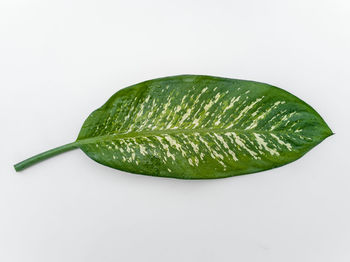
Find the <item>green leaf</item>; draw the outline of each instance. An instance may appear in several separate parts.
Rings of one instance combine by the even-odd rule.
[[[111,97],[102,107],[91,113],[83,125],[76,142],[48,151],[16,165],[16,169],[20,170],[36,162],[61,152],[79,147],[92,159],[104,165],[133,173],[157,176],[190,179],[220,178],[262,171],[283,165],[296,160],[333,133],[318,113],[307,104],[293,95],[279,88],[267,84],[249,81],[206,76],[182,75],[151,80],[122,89]]]

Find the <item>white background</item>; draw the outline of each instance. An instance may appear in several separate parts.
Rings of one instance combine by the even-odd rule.
[[[350,211],[349,132],[350,4],[348,0],[320,0],[160,1],[140,1],[68,0],[64,1],[2,0],[0,4],[0,133],[0,262],[16,262],[165,261],[169,262],[244,261],[293,262],[325,261],[350,262]],[[37,153],[75,140],[84,119],[119,89],[141,81],[158,77],[185,74],[205,74],[266,82],[283,88],[303,99],[317,110],[336,134],[326,140],[301,159],[286,166],[257,174],[210,181],[186,181],[129,174],[99,165],[77,150],[58,156],[19,173],[14,172],[13,164]]]

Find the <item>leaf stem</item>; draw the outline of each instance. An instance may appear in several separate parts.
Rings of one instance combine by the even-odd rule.
[[[72,150],[78,147],[78,143],[77,142],[73,142],[68,144],[60,146],[44,152],[36,155],[25,160],[14,165],[14,167],[16,171],[20,171],[26,168],[44,160],[62,153],[68,151]]]

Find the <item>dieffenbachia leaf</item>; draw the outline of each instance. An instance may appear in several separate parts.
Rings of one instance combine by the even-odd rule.
[[[148,175],[189,179],[220,178],[256,172],[281,166],[297,159],[333,133],[318,113],[307,104],[293,95],[279,88],[267,84],[249,81],[206,76],[182,75],[151,80],[128,87],[117,92],[100,108],[93,112],[84,123],[76,142],[46,152],[15,165],[16,170],[20,170],[34,163],[61,152],[76,148],[80,148],[92,159],[104,165],[129,172]]]

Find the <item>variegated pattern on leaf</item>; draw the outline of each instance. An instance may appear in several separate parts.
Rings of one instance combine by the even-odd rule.
[[[226,177],[261,171],[283,165],[297,159],[333,133],[315,110],[298,98],[283,90],[264,83],[207,76],[184,75],[157,79],[144,82],[122,89],[114,95],[100,108],[92,113],[85,122],[77,139],[78,146],[90,157],[98,162],[111,167],[135,173],[158,176],[193,179]]]

